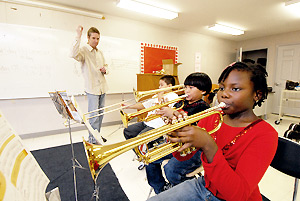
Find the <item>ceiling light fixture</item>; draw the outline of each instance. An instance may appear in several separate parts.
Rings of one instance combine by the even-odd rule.
[[[102,14],[86,10],[77,9],[65,6],[58,4],[54,4],[46,2],[39,1],[25,0],[0,0],[0,2],[5,2],[9,3],[18,4],[22,5],[35,7],[48,9],[51,10],[60,11],[68,13],[77,14],[79,15],[91,17],[99,19],[105,19],[105,18]]]
[[[239,29],[223,25],[219,24],[214,24],[214,25],[207,27],[211,30],[214,30],[215,31],[224,33],[234,35],[240,35],[244,34],[244,31]]]
[[[117,2],[117,6],[121,8],[123,8],[137,12],[162,18],[171,20],[178,17],[178,13],[158,7],[140,2],[132,0],[118,0]]]
[[[300,0],[291,0],[286,2],[285,1],[285,6],[298,7],[299,9],[300,5]]]
[[[285,2],[286,9],[287,8],[293,13],[297,16],[299,16],[300,6],[300,0],[292,0]]]

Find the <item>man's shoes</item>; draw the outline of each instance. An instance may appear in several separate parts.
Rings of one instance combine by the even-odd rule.
[[[95,138],[94,137],[94,136],[89,135],[88,140],[89,143],[97,145],[101,145],[101,143]]]
[[[93,137],[95,136],[89,135],[88,140],[89,143],[97,145],[101,145],[101,143],[95,138]],[[101,136],[101,137],[104,143],[105,142],[108,140],[106,139],[105,138]]]
[[[105,142],[108,140],[102,136],[101,137],[104,143]]]

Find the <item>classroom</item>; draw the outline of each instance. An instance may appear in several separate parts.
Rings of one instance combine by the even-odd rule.
[[[54,0],[43,1],[21,0],[0,0],[0,117],[5,118],[14,132],[30,151],[63,145],[70,145],[69,133],[72,127],[75,143],[82,142],[82,136],[87,137],[88,133],[87,128],[81,123],[75,123],[68,126],[65,119],[58,112],[48,92],[63,91],[74,96],[81,110],[87,113],[88,101],[84,87],[84,80],[79,62],[70,57],[71,47],[75,40],[78,24],[83,27],[82,45],[88,42],[86,35],[90,27],[97,27],[101,34],[98,48],[102,51],[108,65],[109,72],[106,77],[108,88],[105,99],[106,107],[135,97],[132,89],[138,89],[137,74],[144,74],[143,59],[141,47],[146,44],[163,49],[176,49],[175,63],[179,63],[176,74],[179,84],[183,84],[186,77],[193,72],[205,72],[211,79],[213,84],[218,84],[218,79],[222,71],[231,63],[245,59],[253,60],[258,63],[261,59],[268,74],[267,83],[270,90],[268,97],[260,108],[255,108],[254,113],[268,122],[277,130],[279,136],[283,136],[291,124],[298,124],[300,111],[300,94],[296,89],[300,81],[299,59],[300,55],[300,17],[289,12],[286,7],[296,0],[276,0],[265,2],[247,0],[243,2],[232,0],[228,2],[190,0],[192,1],[142,0],[135,1],[163,7],[178,12],[178,16],[171,20],[158,18],[117,7],[118,0],[90,0],[86,1]],[[109,163],[116,175],[118,185],[125,196],[125,200],[144,200],[155,194],[148,185],[144,170],[137,170],[138,162],[133,160],[135,153],[130,151],[122,158],[116,158]],[[269,170],[261,182],[260,191],[271,200],[292,200],[294,191],[294,177],[277,175],[275,170]],[[122,120],[118,111],[105,114],[100,134],[112,142],[124,141]],[[245,31],[240,35],[233,35],[212,31],[207,28],[215,23],[230,25]],[[296,87],[285,94],[288,80],[294,83]],[[283,178],[285,187],[280,186],[278,180],[272,182],[275,177]],[[130,176],[139,178],[133,179],[124,172],[132,170],[134,173]],[[125,170],[119,166],[128,162],[128,166]],[[75,200],[73,191],[71,191],[70,200]],[[128,184],[124,180],[137,180]],[[43,144],[41,148],[32,144]],[[0,193],[1,189],[1,170],[0,172]],[[78,187],[78,196],[82,193]],[[6,195],[3,200],[10,200]],[[299,195],[295,200],[300,201]],[[88,190],[93,191],[93,186]],[[128,110],[129,113],[136,110]],[[0,141],[0,145],[5,141]]]

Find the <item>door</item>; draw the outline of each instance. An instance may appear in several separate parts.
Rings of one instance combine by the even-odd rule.
[[[278,114],[281,98],[281,91],[285,89],[285,84],[287,80],[298,82],[300,81],[300,45],[289,45],[285,46],[279,46],[277,50],[276,74],[275,83],[275,89],[274,87],[275,92],[273,112]],[[298,116],[300,113],[300,103],[293,101],[284,101],[282,109],[283,114],[289,114]],[[295,97],[296,95],[293,94],[294,97],[288,97],[294,99],[300,99],[300,97]]]

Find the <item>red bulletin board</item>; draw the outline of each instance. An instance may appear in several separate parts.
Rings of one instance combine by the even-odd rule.
[[[159,45],[152,44],[146,43],[141,43],[141,73],[153,73],[153,71],[160,71],[162,68],[162,60],[165,59],[173,59],[173,60],[176,65],[178,58],[178,48],[173,46]]]

